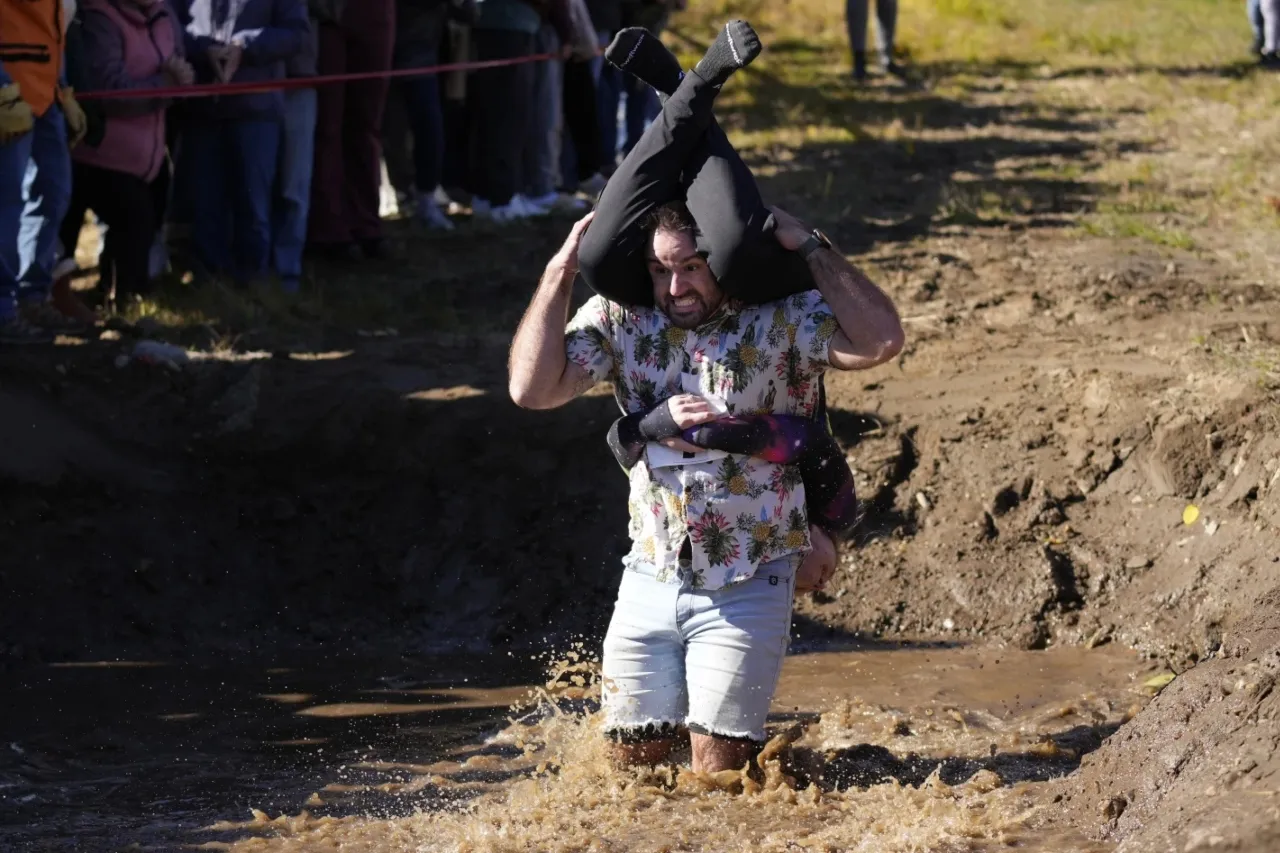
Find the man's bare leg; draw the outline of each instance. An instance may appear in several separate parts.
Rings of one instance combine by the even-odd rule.
[[[740,770],[749,762],[760,749],[761,744],[745,739],[720,737],[695,733],[690,733],[692,752],[692,769],[696,772],[713,773],[725,770]]]
[[[610,757],[615,767],[624,768],[642,766],[654,766],[666,761],[675,747],[675,739],[661,739],[632,743],[612,743],[610,751]]]

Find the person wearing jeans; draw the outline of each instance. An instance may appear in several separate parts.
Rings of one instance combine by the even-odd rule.
[[[271,267],[272,209],[285,103],[281,90],[205,98],[190,107],[189,123],[185,128],[181,155],[191,178],[195,254],[204,274],[229,275],[241,286],[266,276]],[[232,4],[211,4],[198,0],[179,0],[187,56],[194,65],[198,82],[269,82],[284,79],[286,61],[304,49],[308,32],[307,10],[303,0],[246,0]]]
[[[856,80],[865,80],[867,72],[867,29],[869,20],[870,2],[875,2],[877,23],[877,42],[882,67],[885,72],[897,76],[902,76],[902,69],[894,60],[894,46],[898,9],[898,0],[846,0],[846,21],[853,58],[853,75]]]
[[[442,182],[445,152],[445,122],[440,77],[434,73],[400,79],[394,84],[384,129],[395,135],[395,142],[388,140],[388,171],[398,192],[410,196],[413,212],[422,224],[433,230],[448,231],[454,227],[437,202],[435,195]],[[397,7],[397,28],[394,63],[396,69],[432,68],[440,64],[441,52],[449,22],[469,23],[476,18],[475,0],[399,0]],[[404,115],[392,130],[392,103]],[[412,137],[412,152],[404,151],[410,133]],[[393,170],[393,145],[397,162]]]
[[[271,242],[272,262],[282,290],[287,293],[296,293],[300,290],[311,195],[318,94],[315,88],[290,88],[283,93],[284,102],[273,208],[271,214]],[[309,3],[308,32],[302,48],[286,61],[286,76],[291,79],[306,79],[316,77],[319,46],[319,23],[316,16],[318,3]]]
[[[71,174],[69,147],[84,134],[84,115],[68,91],[61,87],[64,37],[66,20],[61,0],[0,0],[0,343],[32,343],[51,339],[47,328],[59,320],[49,303],[59,226],[70,202]],[[68,124],[72,124],[72,139],[68,138]]]

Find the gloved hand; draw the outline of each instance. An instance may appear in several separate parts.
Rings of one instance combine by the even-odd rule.
[[[0,144],[6,144],[31,131],[34,125],[34,115],[29,105],[22,99],[19,85],[14,82],[0,88]]]
[[[84,139],[88,129],[88,122],[84,112],[74,97],[74,90],[69,87],[59,89],[59,99],[63,111],[68,133],[68,147],[74,147]]]

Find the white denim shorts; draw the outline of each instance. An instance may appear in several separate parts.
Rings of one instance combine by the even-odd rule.
[[[670,735],[679,724],[697,733],[763,741],[765,722],[789,642],[792,604],[799,556],[795,555],[761,565],[751,579],[717,590],[693,589],[687,580],[679,584],[658,582],[654,568],[638,564],[625,571],[604,645],[602,694],[608,734],[623,741]]]

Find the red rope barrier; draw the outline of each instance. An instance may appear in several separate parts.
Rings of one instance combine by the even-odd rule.
[[[246,94],[295,89],[366,80],[422,76],[456,71],[485,69],[561,58],[556,54],[539,54],[530,56],[484,61],[461,62],[430,67],[316,76],[275,80],[153,88],[149,89],[111,90],[76,92],[75,96],[78,101],[151,98],[189,98]]]

